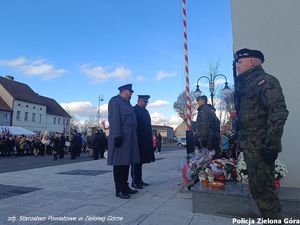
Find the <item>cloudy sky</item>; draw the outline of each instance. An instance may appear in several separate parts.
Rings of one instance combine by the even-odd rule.
[[[97,111],[99,95],[103,97],[100,110],[102,119],[107,118],[107,105],[110,98],[118,94],[118,87],[127,83],[132,83],[134,91],[131,102],[135,106],[138,94],[149,94],[151,98],[148,107],[153,124],[168,125],[174,127],[182,121],[175,113],[172,107],[178,96],[185,88],[182,10],[182,0],[108,0],[45,0],[41,1],[33,0],[1,0],[0,25],[1,29],[0,42],[0,75],[13,75],[17,81],[27,83],[36,93],[56,99],[64,108],[81,120],[89,118],[97,118]],[[190,84],[191,90],[195,89],[196,82],[199,77],[208,73],[208,66],[210,62],[220,62],[219,72],[226,75],[232,81],[232,39],[230,5],[230,0],[212,0],[208,1],[187,0],[187,22]],[[204,79],[200,86],[205,94],[209,95]]]

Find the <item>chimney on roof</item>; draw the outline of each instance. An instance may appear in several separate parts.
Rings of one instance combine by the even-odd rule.
[[[14,77],[9,75],[5,75],[5,78],[9,80],[14,80]]]

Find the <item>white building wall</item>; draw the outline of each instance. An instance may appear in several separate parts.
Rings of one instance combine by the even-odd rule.
[[[47,131],[50,133],[58,132],[60,133],[64,133],[64,130],[67,129],[68,129],[67,122],[68,122],[68,118],[60,116],[49,114],[47,114]],[[63,122],[65,119],[65,125]],[[67,131],[66,131],[67,133],[69,132]]]
[[[31,131],[35,132],[39,132],[43,133],[45,131],[46,127],[46,106],[22,101],[18,100],[15,100],[13,104],[12,125],[13,126],[19,126]],[[20,111],[20,117],[21,118],[17,119],[17,112]],[[25,120],[25,113],[28,112],[28,118],[29,119]],[[35,113],[35,119],[33,122],[33,113]]]
[[[299,15],[300,4],[300,0],[290,0],[286,1],[278,0],[253,0],[249,1],[231,0],[232,6],[232,23],[233,29],[234,51],[242,48],[259,49],[264,53],[266,62],[263,65],[264,69],[269,73],[277,77],[280,81],[285,96],[288,109],[290,113],[286,124],[283,139],[283,150],[279,158],[287,164],[289,173],[287,177],[282,180],[283,186],[294,187],[300,188],[299,169],[300,171],[300,152],[297,140],[299,136],[300,114],[300,107],[298,93],[300,86],[300,65],[299,60],[300,46],[299,42],[300,38],[300,13]]]

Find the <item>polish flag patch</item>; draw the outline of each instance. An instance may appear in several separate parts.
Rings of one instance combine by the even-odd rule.
[[[267,84],[267,81],[263,79],[263,81],[262,79],[259,83],[258,81],[258,86],[261,86],[265,84],[266,82]]]

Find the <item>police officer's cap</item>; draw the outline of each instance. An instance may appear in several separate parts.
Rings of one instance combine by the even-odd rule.
[[[199,100],[204,100],[206,103],[208,99],[207,100],[207,96],[203,95],[202,96],[198,96],[196,99],[197,103]]]
[[[264,56],[262,52],[258,50],[253,50],[245,48],[238,50],[235,54],[234,56],[236,63],[239,59],[244,58],[251,58],[251,57],[260,59],[263,63],[264,61]]]
[[[149,95],[138,95],[138,99],[142,100],[147,103],[148,103],[148,101],[150,97]]]
[[[134,91],[132,89],[132,84],[125,84],[127,85],[120,86],[118,89],[119,91],[128,90],[133,93]]]

